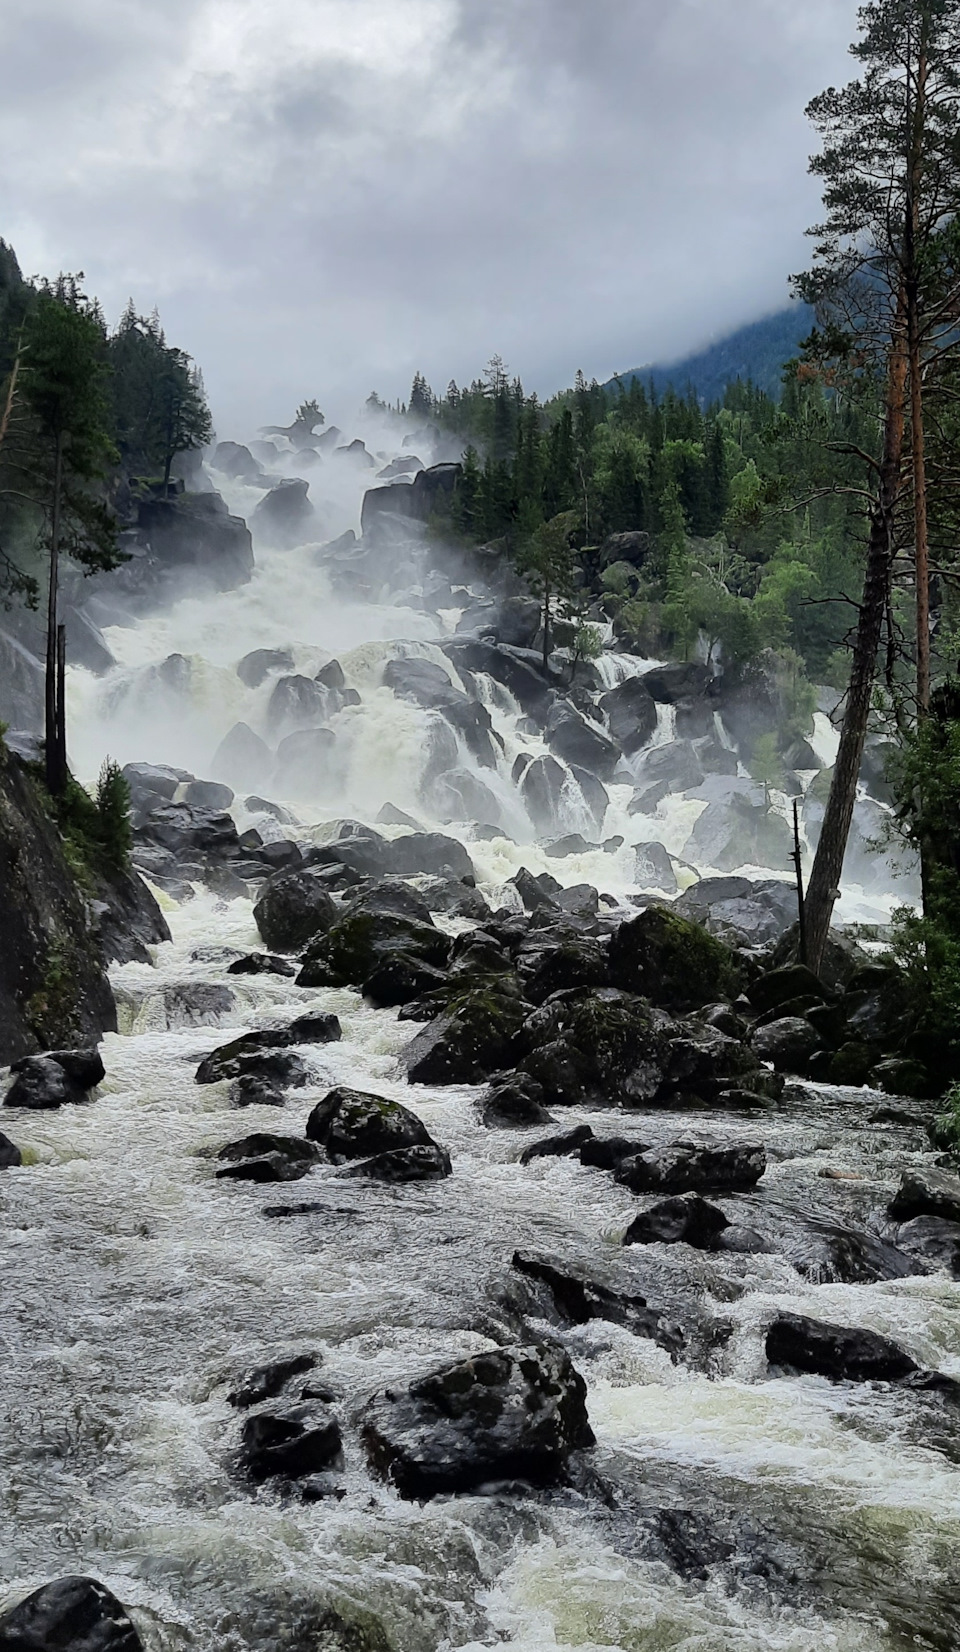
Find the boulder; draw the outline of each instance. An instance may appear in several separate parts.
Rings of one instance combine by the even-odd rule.
[[[611,736],[626,756],[631,755],[646,745],[656,731],[658,724],[657,705],[648,688],[639,676],[629,678],[601,696],[598,704],[607,721]]]
[[[410,1384],[406,1391],[385,1390],[368,1403],[360,1429],[372,1468],[392,1483],[402,1498],[426,1498],[442,1493],[465,1493],[487,1482],[520,1479],[539,1486],[562,1482],[570,1454],[595,1444],[585,1408],[586,1386],[562,1348],[538,1346],[500,1348],[448,1365]]]
[[[244,656],[236,667],[237,674],[245,685],[251,688],[259,687],[270,674],[294,673],[294,657],[289,651],[281,649],[256,649]]]
[[[552,1116],[543,1104],[543,1087],[528,1074],[517,1072],[512,1074],[495,1075],[482,1101],[482,1121],[489,1127],[525,1127],[552,1122]]]
[[[570,765],[581,767],[602,780],[612,778],[622,756],[619,746],[595,724],[589,721],[567,701],[557,700],[550,711],[545,728],[545,738],[554,754]]]
[[[949,1220],[941,1216],[924,1215],[912,1218],[899,1228],[897,1236],[898,1246],[908,1253],[945,1270],[953,1278],[960,1278],[960,1220]]]
[[[811,997],[818,1000],[826,1000],[829,995],[819,978],[806,965],[795,963],[765,972],[747,988],[746,994],[754,1011],[760,1014],[765,1014],[802,997]]]
[[[267,743],[244,722],[236,722],[218,745],[210,763],[210,772],[216,777],[242,790],[260,784],[266,784],[273,773],[274,757]]]
[[[892,1057],[873,1064],[867,1078],[871,1086],[889,1095],[921,1100],[935,1096],[938,1087],[925,1067],[917,1061],[903,1057]]]
[[[391,1185],[401,1185],[415,1182],[436,1181],[448,1178],[453,1173],[449,1154],[435,1142],[395,1149],[358,1162],[343,1174],[347,1176],[379,1181]]]
[[[637,790],[629,807],[629,813],[653,813],[663,799],[669,795],[690,790],[700,785],[705,777],[691,742],[682,740],[674,740],[644,752],[637,765]]]
[[[721,1092],[731,1085],[746,1091],[755,1090],[757,1095],[766,1093],[769,1076],[761,1066],[756,1054],[738,1038],[727,1035],[718,1028],[691,1019],[669,1034],[669,1049],[663,1065],[665,1089],[699,1096],[708,1101],[716,1100]]]
[[[563,1134],[544,1138],[530,1145],[522,1151],[519,1161],[521,1165],[527,1165],[537,1159],[547,1157],[561,1157],[576,1154],[589,1141],[593,1139],[593,1131],[589,1125],[581,1125]]]
[[[805,1018],[794,1016],[785,1016],[756,1029],[752,1036],[752,1047],[759,1060],[772,1062],[776,1071],[803,1074],[807,1069],[810,1059],[821,1046],[821,1036]]]
[[[684,891],[675,904],[674,910],[707,928],[711,934],[732,939],[738,944],[757,946],[779,939],[796,922],[797,900],[795,885],[776,879],[754,881],[745,877],[728,876],[701,880]]]
[[[214,491],[143,500],[138,507],[136,542],[127,547],[133,554],[130,561],[108,574],[93,575],[84,589],[114,602],[120,601],[142,612],[203,585],[218,592],[231,591],[249,582],[255,569],[251,533],[242,518],[231,515],[222,497]]]
[[[257,483],[261,475],[260,465],[247,446],[231,441],[222,441],[217,444],[212,459],[213,467],[229,477]],[[274,447],[274,458],[277,451]]]
[[[440,666],[424,659],[414,657],[387,660],[382,680],[396,695],[425,709],[439,712],[449,723],[481,766],[496,768],[496,751],[492,737],[492,723],[486,707],[454,687],[447,672]]]
[[[293,1377],[304,1374],[314,1369],[318,1362],[316,1354],[308,1353],[275,1360],[248,1370],[241,1378],[237,1387],[227,1395],[228,1402],[240,1410],[276,1397]]]
[[[339,909],[315,870],[310,867],[277,873],[267,881],[253,910],[253,916],[265,945],[281,952],[297,952],[320,934],[326,933],[338,919]]]
[[[396,482],[385,487],[367,491],[364,496],[361,511],[361,526],[364,537],[374,533],[382,516],[408,518],[425,523],[438,511],[446,510],[462,471],[460,463],[441,463],[420,471],[412,483]]]
[[[316,512],[308,497],[309,485],[307,481],[297,478],[281,478],[259,502],[253,513],[251,524],[258,538],[280,547],[294,547],[316,536]]]
[[[635,850],[634,879],[639,889],[656,889],[668,894],[675,894],[679,889],[672,859],[662,843],[655,841],[637,843]]]
[[[477,776],[467,769],[454,768],[439,776],[431,786],[431,798],[439,818],[444,821],[459,821],[503,828],[503,816],[500,804],[492,790]]]
[[[616,1173],[616,1180],[637,1193],[725,1193],[750,1190],[760,1179],[766,1170],[766,1153],[760,1144],[748,1144],[726,1147],[718,1143],[702,1144],[680,1139],[671,1145],[653,1149],[622,1161]]]
[[[416,832],[394,839],[386,851],[387,869],[397,876],[427,875],[457,881],[468,880],[472,883],[475,875],[473,863],[467,850],[458,840],[440,833]]]
[[[218,1160],[225,1164],[234,1165],[272,1155],[287,1160],[302,1174],[323,1159],[323,1153],[315,1144],[302,1138],[276,1134],[271,1132],[257,1132],[225,1145],[217,1154]]]
[[[917,1363],[893,1341],[872,1331],[823,1322],[789,1312],[780,1312],[767,1332],[765,1345],[768,1363],[823,1376],[835,1381],[899,1381],[920,1371]]]
[[[673,704],[705,695],[708,691],[712,680],[710,671],[702,664],[696,661],[661,665],[643,673],[639,680],[656,703]]]
[[[650,1150],[648,1145],[634,1138],[618,1137],[594,1137],[582,1144],[579,1155],[581,1166],[607,1170],[613,1170],[625,1159]]]
[[[479,1082],[491,1073],[508,1066],[526,1013],[526,1006],[514,996],[492,987],[465,992],[450,1002],[446,1010],[419,1033],[401,1053],[400,1060],[410,1083],[438,1085]]]
[[[726,948],[697,925],[686,920],[674,910],[652,907],[621,924],[611,939],[609,957],[611,981],[626,991],[641,994],[656,1004],[672,1007],[697,1007],[734,994],[738,982],[735,962]]]
[[[261,1185],[292,1182],[300,1179],[306,1175],[311,1167],[309,1163],[276,1150],[270,1150],[239,1160],[226,1163],[216,1172],[217,1179],[248,1181]]]
[[[622,1325],[636,1335],[653,1340],[676,1356],[683,1346],[684,1338],[681,1328],[667,1319],[660,1309],[650,1306],[644,1297],[622,1294],[542,1257],[518,1251],[513,1255],[512,1266],[517,1272],[547,1288],[552,1309],[567,1323],[581,1325],[599,1319]]]
[[[38,655],[5,629],[0,629],[0,718],[18,732],[22,740],[43,727],[44,665]]]
[[[235,796],[234,792],[228,785],[214,781],[193,780],[185,784],[183,794],[183,801],[191,806],[218,811],[228,810],[232,806]]]
[[[0,1652],[144,1652],[143,1643],[124,1607],[105,1585],[92,1578],[76,1575],[63,1577],[42,1586],[0,1616]]]
[[[435,1146],[429,1133],[419,1118],[398,1102],[341,1086],[330,1091],[312,1110],[306,1125],[307,1139],[323,1147],[334,1163],[364,1158],[413,1146]]]
[[[257,1482],[276,1476],[286,1479],[299,1479],[340,1464],[342,1450],[342,1438],[339,1424],[333,1412],[319,1401],[273,1405],[251,1414],[244,1421],[241,1433],[242,1443],[238,1465]]]
[[[792,834],[785,819],[764,802],[761,789],[731,780],[730,785],[742,786],[743,790],[731,791],[725,799],[710,802],[697,820],[683,850],[684,857],[700,864],[706,864],[722,872],[749,865],[777,868],[787,865],[792,851]]]
[[[606,948],[599,938],[583,933],[562,921],[546,929],[532,929],[517,953],[517,969],[524,993],[532,1004],[541,1004],[554,993],[575,989],[604,987],[610,984]]]
[[[951,1172],[933,1168],[917,1167],[903,1172],[899,1188],[888,1208],[891,1216],[904,1224],[917,1217],[936,1217],[952,1222],[960,1222],[960,1178]]]
[[[523,1068],[541,1084],[547,1105],[580,1105],[588,1103],[637,1107],[651,1101],[660,1088],[669,1043],[661,1020],[642,999],[611,989],[558,993],[527,1019],[523,1027]]]
[[[273,784],[284,794],[296,800],[312,800],[326,797],[334,789],[337,778],[335,759],[337,740],[333,730],[325,727],[299,729],[279,741],[272,777]]]
[[[14,1081],[4,1097],[4,1105],[35,1110],[53,1110],[64,1104],[81,1104],[106,1075],[97,1049],[53,1052],[44,1055],[21,1057],[10,1065]]]
[[[660,1243],[671,1244],[682,1242],[701,1250],[716,1250],[721,1236],[730,1224],[723,1212],[696,1194],[663,1199],[633,1219],[624,1236],[623,1245]]]
[[[342,1035],[338,1018],[331,1014],[320,1014],[302,1018],[285,1028],[264,1029],[241,1036],[219,1047],[206,1056],[197,1069],[196,1082],[202,1084],[231,1080],[246,1075],[277,1078],[282,1082],[306,1083],[306,1069],[303,1077],[298,1076],[302,1063],[290,1053],[293,1047],[301,1044],[339,1041]],[[292,1078],[283,1077],[286,1073],[294,1074]]]
[[[233,975],[256,975],[267,974],[291,978],[296,975],[296,968],[288,960],[270,953],[251,953],[236,959],[228,965],[227,973]]]
[[[541,723],[554,699],[554,688],[543,676],[541,663],[536,655],[531,652],[472,638],[457,638],[442,645],[443,650],[463,680],[470,682],[473,673],[486,675],[509,691],[525,714]]]
[[[297,981],[302,986],[345,985],[364,986],[378,966],[398,956],[441,969],[448,959],[451,944],[447,936],[437,929],[428,915],[426,921],[384,907],[383,902],[375,895],[371,897],[361,896],[346,909],[324,934],[320,934],[308,945]]]
[[[168,849],[179,859],[193,863],[198,857],[239,858],[241,851],[236,826],[230,813],[192,807],[184,802],[169,802],[151,810],[141,829],[142,838]]]
[[[20,1150],[4,1133],[0,1131],[0,1169],[19,1167],[22,1163],[22,1155]]]
[[[556,830],[562,816],[562,796],[569,777],[562,766],[554,757],[542,756],[534,759],[526,765],[519,779],[519,794],[535,831],[541,835],[547,835]]]
[[[331,710],[331,691],[308,676],[293,674],[279,677],[271,693],[267,709],[267,723],[274,736],[300,729],[310,729],[324,722]]]

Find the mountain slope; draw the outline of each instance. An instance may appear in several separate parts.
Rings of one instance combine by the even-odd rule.
[[[749,380],[775,398],[779,396],[783,364],[797,353],[799,342],[809,333],[813,320],[812,311],[805,305],[795,303],[774,315],[746,326],[698,352],[666,365],[657,364],[629,370],[609,382],[612,386],[618,378],[625,384],[638,377],[646,386],[652,382],[659,394],[671,386],[681,395],[692,386],[704,405],[721,398],[727,386],[738,379]]]

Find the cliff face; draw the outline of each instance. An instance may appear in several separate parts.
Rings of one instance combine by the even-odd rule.
[[[61,1048],[98,1042],[103,1032],[117,1028],[115,1003],[84,898],[66,860],[58,831],[45,811],[41,791],[25,766],[0,745],[0,1064],[41,1048]]]

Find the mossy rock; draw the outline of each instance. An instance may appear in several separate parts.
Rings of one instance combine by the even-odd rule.
[[[614,989],[565,995],[546,1004],[529,1018],[522,1033],[529,1050],[523,1060],[523,1069],[542,1084],[547,1105],[571,1105],[589,1101],[617,1105],[637,1105],[651,1101],[660,1088],[669,1042],[647,1003]]]
[[[400,1055],[411,1083],[437,1084],[474,1083],[510,1065],[528,1007],[519,999],[488,987],[464,993],[448,1003],[446,1011],[418,1034]]]
[[[361,986],[372,974],[377,965],[388,957],[400,953],[436,968],[442,968],[447,962],[451,944],[448,938],[434,926],[396,912],[359,910],[348,912],[325,934],[316,938],[307,949],[298,981],[301,986]]]
[[[420,1119],[408,1109],[391,1099],[345,1087],[337,1087],[329,1092],[313,1109],[307,1122],[306,1133],[309,1140],[325,1148],[334,1162],[364,1158],[414,1146],[435,1146],[433,1139]]]
[[[729,949],[697,925],[664,908],[652,906],[620,926],[612,938],[610,950],[610,976],[616,986],[649,999],[651,1003],[670,1008],[694,1008],[736,996],[740,982],[738,965]]]

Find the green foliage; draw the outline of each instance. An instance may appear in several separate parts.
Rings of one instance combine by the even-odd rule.
[[[70,775],[63,796],[56,800],[56,815],[67,861],[81,885],[90,893],[99,877],[127,869],[132,845],[129,787],[118,765],[107,757],[101,769],[94,798]]]
[[[781,789],[784,781],[784,768],[780,753],[777,735],[772,732],[761,734],[755,741],[749,767],[752,778],[763,786],[765,807],[769,810],[771,789]]]
[[[130,813],[130,789],[119,765],[108,757],[104,761],[98,778],[96,804],[99,817],[100,836],[105,856],[113,866],[123,870],[127,867],[132,847],[132,831]]]
[[[128,470],[151,477],[160,475],[167,487],[173,462],[178,454],[204,446],[212,435],[212,423],[200,377],[184,351],[168,346],[157,316],[139,317],[130,304],[107,348],[112,374],[113,415],[119,450]],[[323,418],[316,403],[301,404],[294,424],[309,430]]]

